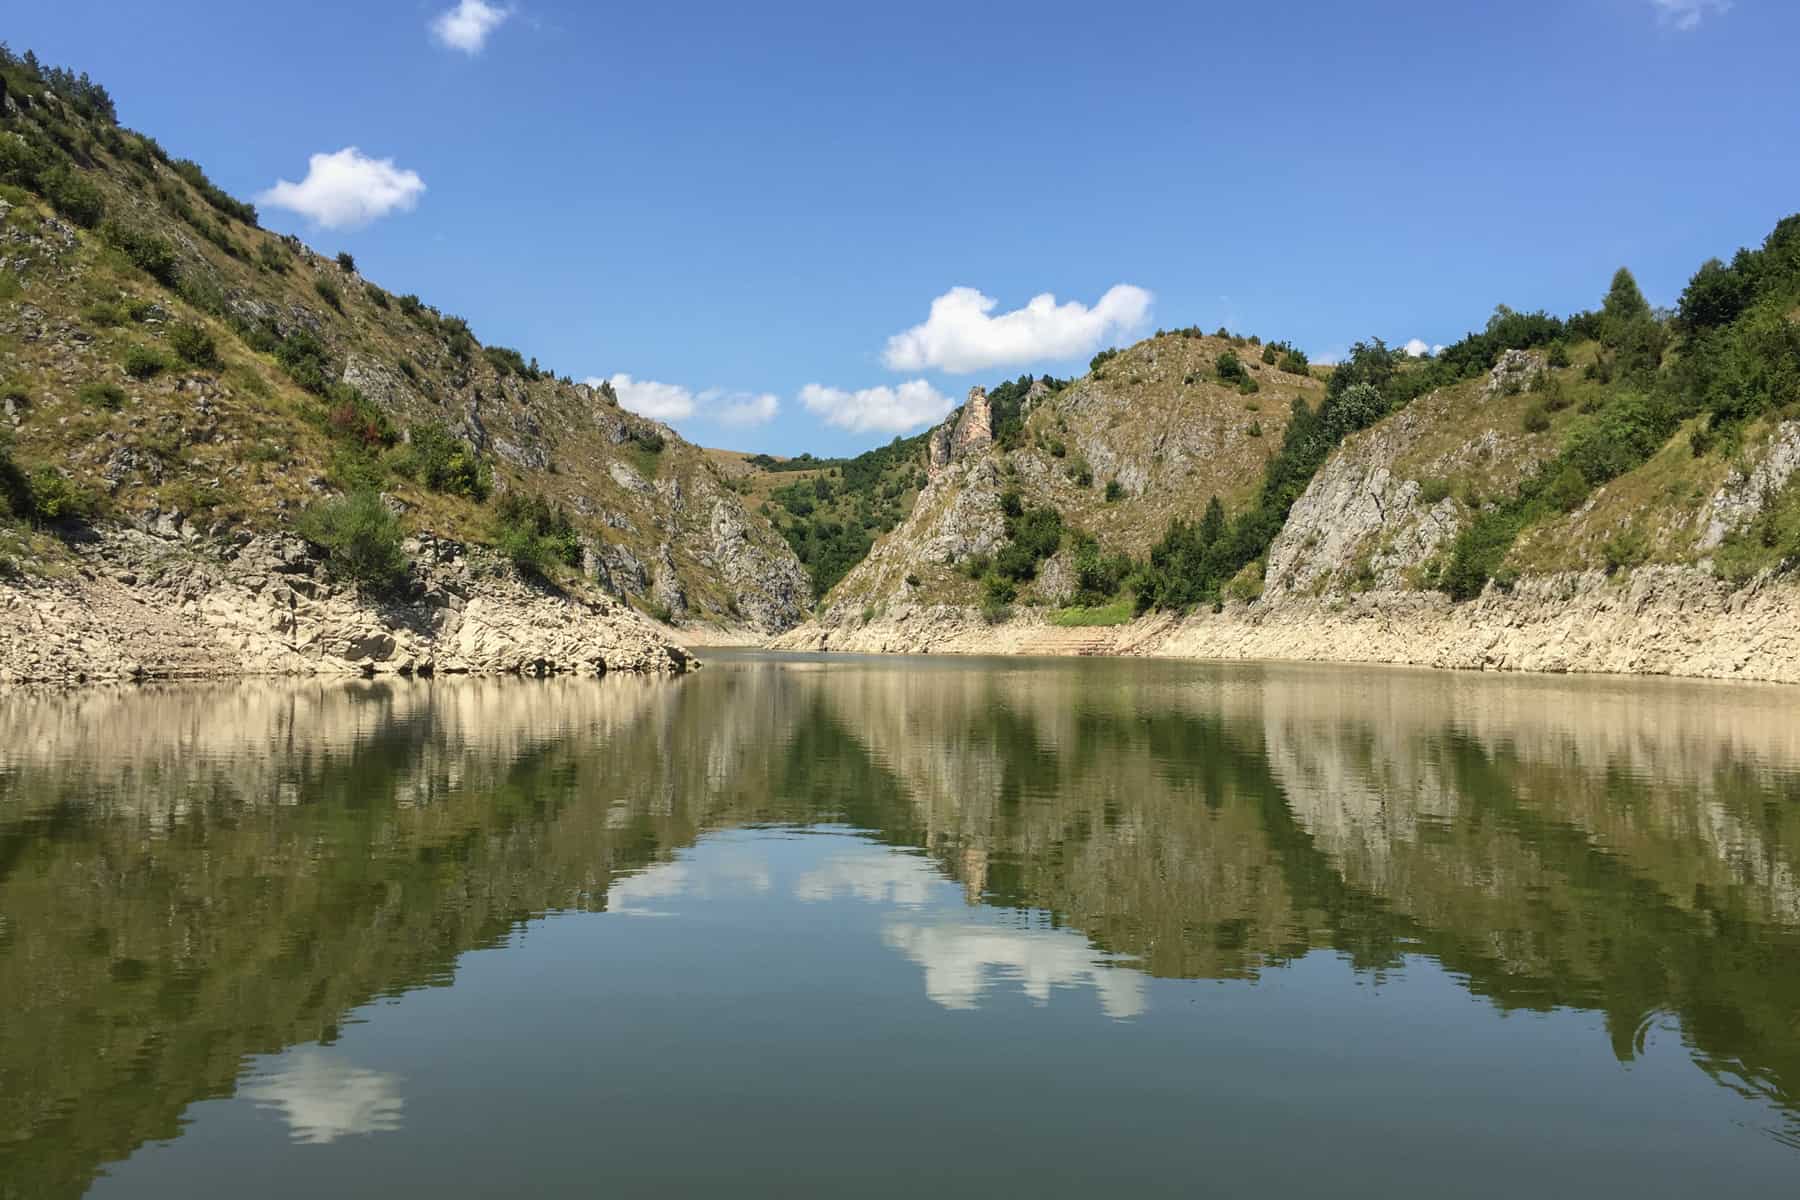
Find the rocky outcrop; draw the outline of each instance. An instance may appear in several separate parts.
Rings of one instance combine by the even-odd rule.
[[[951,439],[951,458],[955,459],[983,451],[993,442],[993,429],[992,410],[984,388],[978,386],[971,389]]]
[[[0,580],[0,683],[317,674],[597,674],[609,672],[680,673],[694,660],[626,606],[601,595],[559,591],[524,581],[492,555],[428,535],[408,543],[414,566],[407,584],[394,596],[373,597],[332,579],[305,542],[283,535],[244,536],[224,544],[203,539],[186,523],[170,520],[166,537],[131,529],[107,529],[80,549],[79,565],[63,577]]]
[[[993,423],[992,408],[984,388],[978,386],[971,389],[965,404],[954,417],[932,430],[927,443],[927,457],[928,473],[934,478],[955,462],[983,452],[993,443]]]
[[[1800,421],[1784,421],[1777,426],[1762,457],[1749,470],[1739,468],[1710,499],[1705,510],[1705,526],[1698,543],[1700,551],[1716,550],[1731,532],[1747,523],[1760,512],[1768,497],[1786,485],[1800,466]]]
[[[1238,604],[1183,619],[1158,615],[1113,628],[1057,628],[1031,609],[1000,625],[988,625],[973,608],[897,605],[867,622],[804,626],[777,641],[784,648],[851,652],[1143,656],[1200,659],[1368,663],[1472,670],[1641,674],[1800,683],[1800,584],[1768,580],[1735,590],[1696,568],[1664,567],[1610,577],[1598,572],[1538,577],[1465,604],[1453,604],[1438,592],[1374,591],[1351,598],[1292,598],[1280,603]]]

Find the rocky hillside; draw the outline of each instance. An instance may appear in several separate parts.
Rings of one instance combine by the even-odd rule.
[[[1800,586],[1800,218],[1788,218],[1759,247],[1701,267],[1673,312],[1654,312],[1623,270],[1597,310],[1563,318],[1499,308],[1486,327],[1432,357],[1410,358],[1375,342],[1361,345],[1323,381],[1259,362],[1254,342],[1162,335],[1096,362],[1093,374],[1059,391],[1032,388],[1017,438],[998,438],[992,401],[982,392],[929,440],[931,481],[905,524],[879,543],[787,645],[863,650],[1170,654],[1212,657],[1279,657],[1560,670],[1644,671],[1800,681]],[[1250,378],[1262,389],[1250,395],[1220,386],[1232,378]]]
[[[133,528],[209,562],[243,539],[305,534],[326,560],[338,558],[355,532],[333,498],[375,495],[399,520],[384,538],[448,538],[511,560],[532,585],[606,597],[705,638],[717,626],[776,632],[797,623],[809,598],[806,574],[783,538],[737,496],[705,454],[666,427],[621,409],[611,389],[571,382],[517,350],[480,343],[463,320],[362,277],[349,255],[329,257],[258,227],[255,209],[219,191],[198,165],[172,157],[153,139],[117,126],[104,88],[6,56],[0,75],[0,391],[4,391],[0,477],[0,565],[11,576],[40,580],[83,570],[83,552],[117,542],[83,532]],[[308,509],[326,510],[305,529]],[[401,564],[384,582],[400,585]]]
[[[992,616],[1011,604],[1062,607],[1084,592],[1115,593],[1124,581],[1123,560],[1145,556],[1173,519],[1203,512],[1212,498],[1239,505],[1255,490],[1271,449],[1280,444],[1295,402],[1317,406],[1325,387],[1297,357],[1281,367],[1282,351],[1255,341],[1188,330],[1164,334],[1099,358],[1089,376],[1069,384],[1042,378],[971,391],[966,404],[926,437],[920,451],[926,482],[908,516],[828,595],[816,627],[828,629],[860,624],[891,608],[945,605],[987,609]],[[1037,554],[1007,553],[1033,521],[1054,530],[1037,530]]]

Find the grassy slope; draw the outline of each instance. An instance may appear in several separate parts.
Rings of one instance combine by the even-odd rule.
[[[152,510],[180,510],[201,525],[276,526],[317,495],[320,480],[335,488],[354,482],[344,442],[327,427],[328,402],[297,385],[271,354],[253,350],[240,331],[262,318],[277,334],[310,329],[326,347],[331,378],[350,368],[361,389],[399,430],[432,421],[480,443],[498,487],[539,492],[567,507],[584,536],[627,548],[649,565],[666,542],[695,609],[703,616],[726,617],[736,602],[698,556],[707,551],[708,497],[728,494],[706,454],[653,423],[620,410],[608,395],[546,375],[532,379],[493,361],[429,306],[405,313],[398,298],[303,246],[217,212],[164,162],[140,151],[133,135],[102,127],[46,97],[3,128],[61,126],[81,176],[100,191],[109,218],[151,231],[176,249],[176,287],[158,283],[100,235],[57,217],[43,197],[16,189],[0,231],[0,337],[1,385],[25,400],[13,455],[24,469],[56,467],[98,499],[100,516],[124,520]],[[411,526],[479,541],[492,533],[488,507],[385,471],[378,485],[406,505]],[[198,324],[210,333],[221,357],[217,368],[173,367],[150,379],[133,379],[123,367],[133,347],[169,353],[169,332],[178,321]],[[125,393],[117,410],[82,402],[81,388],[110,382]],[[747,511],[751,540],[779,557],[787,550],[766,522]],[[645,486],[615,480],[615,464],[628,468]],[[319,285],[339,297],[335,308]]]

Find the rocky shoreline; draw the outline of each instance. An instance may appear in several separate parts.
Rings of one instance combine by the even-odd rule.
[[[1494,589],[1472,603],[1452,604],[1440,593],[1394,590],[1227,606],[1223,611],[1183,617],[1151,616],[1110,628],[1055,627],[1036,610],[1024,610],[1007,622],[989,626],[973,608],[898,605],[865,623],[851,617],[832,624],[811,623],[772,640],[775,648],[864,653],[1139,656],[1210,660],[1257,660],[1401,665],[1464,670],[1658,675],[1800,684],[1800,584],[1770,577],[1733,589],[1697,567],[1646,567],[1609,577],[1601,572],[1561,574],[1521,580],[1509,593]]]
[[[203,538],[179,524],[161,528],[105,527],[72,544],[73,557],[49,574],[0,578],[0,685],[258,676],[345,675],[682,673],[697,664],[692,655],[627,605],[594,589],[562,590],[526,581],[490,552],[426,535],[407,542],[413,565],[408,584],[395,596],[372,597],[332,578],[314,549],[295,536],[238,534],[224,539]]]

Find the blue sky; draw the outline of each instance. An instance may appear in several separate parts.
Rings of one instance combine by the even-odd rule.
[[[558,0],[287,4],[59,2],[13,6],[4,38],[107,83],[127,124],[150,133],[322,251],[352,250],[367,277],[467,317],[478,333],[577,378],[628,376],[627,399],[705,443],[784,453],[854,451],[918,427],[973,385],[1032,372],[1079,373],[1092,350],[1164,326],[1228,326],[1330,355],[1365,337],[1444,343],[1481,324],[1496,303],[1564,312],[1596,304],[1614,267],[1630,265],[1654,303],[1671,303],[1698,262],[1759,240],[1800,202],[1800,5],[1780,0],[1571,0],[1207,3],[735,3],[595,4]]]

